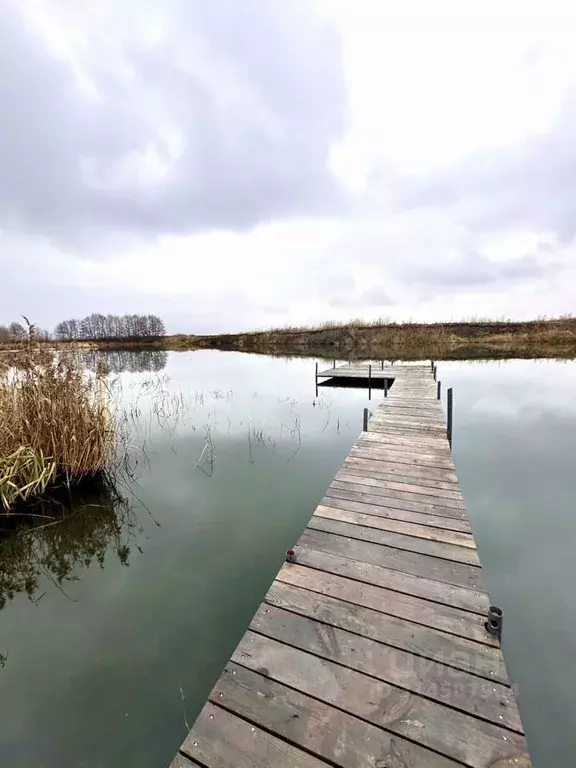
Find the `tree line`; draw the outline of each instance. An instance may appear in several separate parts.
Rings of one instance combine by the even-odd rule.
[[[149,314],[145,315],[134,314],[116,315],[94,313],[82,319],[72,319],[59,322],[55,329],[54,335],[57,340],[103,340],[157,338],[165,335],[166,331],[162,319],[155,315]]]
[[[22,341],[30,337],[43,340],[49,340],[51,336],[50,332],[32,325],[27,330],[20,322],[13,322],[8,325],[0,325],[0,343],[13,342],[17,342]]]

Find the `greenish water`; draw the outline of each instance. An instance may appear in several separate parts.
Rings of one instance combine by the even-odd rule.
[[[41,562],[29,594],[15,594],[0,612],[0,651],[8,656],[0,673],[0,765],[12,768],[111,768],[167,766],[224,665],[241,636],[281,562],[285,550],[295,542],[361,428],[362,409],[369,404],[366,390],[314,389],[314,361],[284,361],[229,353],[195,352],[151,360],[152,375],[135,359],[119,364],[123,403],[130,405],[139,430],[134,441],[144,445],[133,490],[139,499],[133,509],[107,507],[91,514],[91,522],[40,537],[25,562]],[[444,387],[455,387],[454,455],[493,600],[505,609],[504,648],[511,677],[518,686],[522,713],[535,766],[550,768],[570,765],[576,752],[573,718],[576,681],[575,519],[576,364],[524,361],[493,364],[438,364]],[[0,548],[0,566],[7,567],[6,547]],[[66,575],[60,588],[55,575]]]

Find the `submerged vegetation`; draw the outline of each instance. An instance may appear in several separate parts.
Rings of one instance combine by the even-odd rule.
[[[17,504],[32,500],[62,484],[69,486],[84,480],[98,478],[109,468],[115,452],[118,426],[109,407],[107,368],[100,366],[95,375],[88,375],[71,356],[57,354],[29,343],[19,351],[0,359],[0,507],[7,513]]]

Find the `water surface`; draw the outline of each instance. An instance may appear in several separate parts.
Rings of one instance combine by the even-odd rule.
[[[363,408],[369,404],[367,390],[314,389],[314,361],[286,361],[229,353],[176,353],[149,361],[153,374],[137,358],[114,363],[122,384],[121,397],[137,427],[133,442],[144,446],[132,492],[138,496],[133,509],[108,503],[59,538],[40,539],[33,553],[42,564],[28,590],[8,597],[0,615],[0,652],[7,655],[0,676],[0,765],[16,768],[106,768],[162,766],[169,763],[281,564],[284,551],[296,540],[360,430]],[[517,686],[534,765],[549,768],[571,764],[576,753],[573,724],[576,646],[576,607],[571,588],[575,581],[574,450],[576,443],[575,364],[525,361],[505,363],[439,363],[442,385],[455,387],[454,455],[492,599],[505,609],[504,648],[510,675]],[[372,405],[383,395],[374,391]]]

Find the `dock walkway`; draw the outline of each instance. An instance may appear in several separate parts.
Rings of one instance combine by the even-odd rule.
[[[499,644],[484,628],[490,602],[483,583],[481,568],[446,436],[446,426],[432,371],[428,366],[389,366],[381,370],[375,365],[370,375],[395,379],[387,397],[383,398],[320,502],[296,546],[297,562],[283,565],[170,768],[220,768],[319,768],[323,766],[350,768],[443,768],[465,765],[477,768],[527,768],[530,764],[520,716]],[[322,372],[319,377],[368,377],[368,366],[356,365]]]

